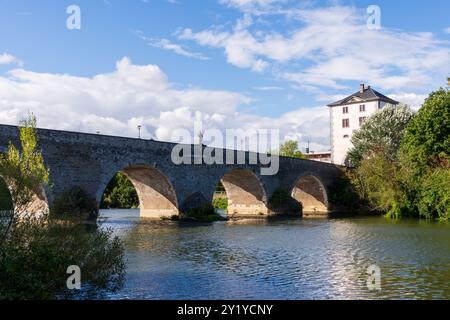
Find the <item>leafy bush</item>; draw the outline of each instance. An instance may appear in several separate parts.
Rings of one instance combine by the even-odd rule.
[[[204,205],[202,206],[189,209],[184,215],[186,218],[190,218],[195,220],[198,221],[205,222],[209,222],[221,220],[224,220],[224,218],[217,214],[215,211],[214,207],[210,204],[208,205]]]
[[[423,178],[421,185],[421,190],[418,198],[418,207],[420,215],[426,218],[437,218],[441,220],[450,220],[450,169],[439,168],[434,170],[433,170]]]
[[[355,173],[350,182],[357,187],[358,194],[364,198],[373,209],[384,211],[390,217],[411,216],[449,220],[450,174],[449,156],[450,152],[450,93],[448,88],[431,93],[419,111],[412,118],[410,110],[388,108],[373,115],[354,135],[352,141],[354,146],[349,153],[349,157],[356,168]]]
[[[404,191],[402,179],[403,179],[398,162],[393,161],[382,154],[375,154],[370,158],[362,160],[359,167],[355,169],[360,194],[364,195],[371,208],[378,211],[386,212],[389,217],[398,217],[409,213],[407,198]]]
[[[431,218],[449,219],[448,210],[448,199],[450,195],[450,188],[447,180],[450,169],[449,161],[450,153],[450,92],[448,88],[431,93],[406,129],[400,152],[400,158],[402,173],[402,178],[409,211],[413,214],[419,214],[424,217]]]
[[[116,291],[122,286],[125,273],[125,265],[123,257],[123,247],[118,238],[112,236],[110,231],[99,230],[94,232],[86,232],[83,226],[72,222],[63,222],[53,220],[47,216],[36,219],[28,219],[14,225],[7,241],[0,248],[0,299],[44,299],[69,298],[81,293],[77,290],[67,290],[66,282],[69,275],[65,273],[69,265],[78,265],[81,270],[82,293],[92,297],[107,291]]]
[[[364,200],[364,194],[359,195],[358,190],[358,177],[355,171],[350,169],[342,169],[342,176],[336,180],[336,181],[330,188],[328,194],[328,199],[331,204],[337,209],[343,209],[352,211],[360,209],[367,206],[367,204]]]
[[[448,156],[450,153],[450,93],[449,89],[441,89],[430,94],[421,108],[406,129],[401,148],[403,156],[402,162],[405,166],[409,166],[413,171],[413,175],[416,176],[423,174],[427,171],[427,166],[431,165],[438,155],[442,153]]]
[[[86,227],[78,223],[78,219],[53,220],[47,211],[37,215],[27,209],[35,191],[48,185],[49,170],[44,164],[42,154],[37,148],[36,119],[31,115],[29,119],[21,122],[20,133],[21,151],[11,143],[6,154],[0,154],[0,174],[10,187],[10,194],[15,206],[10,215],[0,218],[0,299],[51,299],[71,296],[76,293],[67,291],[66,281],[68,276],[66,272],[68,266],[77,265],[81,268],[83,293],[96,294],[101,290],[114,291],[122,285],[125,269],[123,257],[123,248],[118,238],[112,237],[109,231],[99,230],[87,233]],[[68,193],[66,197],[56,202],[55,212],[72,218],[80,216],[85,212],[92,213],[96,208],[95,203],[79,189]]]
[[[226,198],[216,198],[214,199],[213,200],[213,207],[217,209],[221,209],[226,210],[228,207],[228,199]]]

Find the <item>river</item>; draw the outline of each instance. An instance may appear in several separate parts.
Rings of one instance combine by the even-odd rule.
[[[103,228],[111,228],[124,242],[128,269],[125,285],[119,292],[108,295],[108,299],[450,299],[450,224],[410,219],[394,221],[379,217],[352,217],[328,219],[246,220],[197,224],[139,219],[139,210],[102,210],[99,222]],[[380,290],[369,290],[367,269],[371,264],[380,267]]]

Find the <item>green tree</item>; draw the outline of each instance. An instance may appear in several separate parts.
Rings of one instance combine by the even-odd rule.
[[[96,230],[92,232],[86,232],[86,226],[71,220],[61,220],[51,219],[47,211],[33,215],[29,209],[29,203],[38,189],[49,182],[49,169],[45,166],[41,152],[37,148],[38,142],[36,130],[36,119],[32,115],[22,123],[19,129],[21,146],[20,150],[10,143],[7,153],[0,156],[0,175],[8,185],[14,205],[11,215],[0,219],[1,234],[0,251],[0,299],[49,299],[72,296],[75,292],[67,290],[66,281],[67,277],[66,270],[69,265],[78,265],[82,271],[82,285],[84,289],[81,294],[93,295],[105,291],[114,291],[122,286],[125,272],[125,265],[123,255],[123,247],[119,239],[106,230]]]
[[[86,232],[85,226],[67,221],[61,221],[50,219],[46,215],[38,219],[27,219],[16,224],[9,234],[8,241],[0,247],[0,300],[47,299],[70,298],[75,296],[93,298],[100,296],[104,292],[117,291],[123,284],[125,272],[124,251],[121,241],[116,237],[112,236],[111,231],[103,230],[98,230],[94,232]],[[65,272],[70,265],[77,265],[81,268],[82,291],[69,291],[66,286],[66,281],[69,275]]]
[[[139,207],[139,200],[138,195],[131,181],[122,172],[118,172],[111,180],[105,189],[101,203],[100,207],[104,209],[109,208],[135,208]]]
[[[395,217],[401,216],[405,206],[405,194],[402,187],[403,185],[401,173],[399,171],[399,163],[385,156],[385,154],[381,153],[373,153],[371,157],[362,160],[359,165],[355,170],[356,176],[356,183],[360,196],[367,201],[371,209],[387,213],[388,216]]]
[[[411,119],[410,111],[406,110],[395,113],[391,110],[383,111],[375,115],[360,131],[355,134],[355,146],[350,152],[352,159],[356,164],[354,181],[360,195],[366,199],[372,208],[386,212],[390,216],[398,217],[407,215],[446,220],[450,218],[449,210],[450,196],[450,94],[448,89],[441,89],[430,94],[420,110]]]
[[[449,220],[448,209],[448,199],[450,195],[449,181],[450,159],[450,90],[441,88],[429,95],[422,107],[406,129],[400,152],[400,158],[402,169],[402,176],[406,187],[405,191],[408,199],[407,205],[410,211],[417,212],[422,216],[428,218],[439,218],[445,220]]]
[[[428,218],[437,218],[441,220],[450,220],[450,170],[447,168],[438,168],[431,171],[422,178],[420,191],[418,197],[418,209],[421,216]]]
[[[425,172],[428,166],[433,165],[433,163],[441,153],[449,155],[450,151],[450,93],[449,89],[441,89],[430,94],[417,114],[405,130],[405,134],[401,149],[404,164],[410,166],[414,171],[414,176],[419,176]]]
[[[288,140],[286,141],[280,145],[279,152],[274,152],[275,154],[277,153],[281,156],[298,158],[302,159],[306,159],[306,158],[299,149],[298,146],[298,142],[293,140]]]
[[[399,216],[403,210],[405,199],[401,177],[399,173],[400,168],[398,152],[404,133],[406,127],[413,117],[413,112],[405,105],[398,106],[388,106],[372,115],[352,137],[352,142],[353,146],[348,153],[348,157],[355,170],[346,174],[350,179],[350,186],[355,187],[357,194],[368,204],[370,209],[385,212],[392,216]]]
[[[18,219],[25,219],[30,213],[28,209],[34,195],[49,183],[49,170],[44,164],[43,158],[41,153],[37,148],[38,141],[36,131],[36,119],[34,115],[30,114],[27,119],[20,121],[19,126],[21,150],[17,149],[12,142],[10,142],[6,154],[0,154],[0,175],[8,187],[9,185],[9,191],[11,200],[14,205],[13,211],[7,222],[1,224],[0,243],[5,241],[11,228]]]
[[[360,129],[356,131],[352,137],[352,142],[353,146],[348,153],[348,157],[353,167],[358,167],[362,160],[373,156],[374,154],[383,155],[383,157],[392,161],[396,161],[398,157],[398,152],[404,133],[405,128],[413,117],[413,113],[409,107],[405,105],[399,106],[387,106],[370,116]]]

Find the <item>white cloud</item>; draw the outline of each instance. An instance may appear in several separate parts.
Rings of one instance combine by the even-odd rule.
[[[263,91],[270,91],[281,90],[284,88],[277,86],[255,86],[257,87],[253,87],[253,89]]]
[[[449,34],[450,34],[450,27],[449,27],[445,29],[444,28],[444,33]]]
[[[136,137],[138,124],[143,126],[141,133],[144,138],[154,137],[159,140],[170,140],[175,129],[185,128],[192,132],[195,119],[202,118],[207,127],[220,129],[223,133],[226,128],[259,129],[280,129],[281,137],[297,138],[303,146],[306,142],[306,135],[310,134],[316,150],[328,149],[328,112],[327,107],[303,108],[284,114],[279,117],[265,117],[238,111],[239,107],[249,105],[253,99],[239,93],[227,91],[207,90],[199,88],[175,89],[163,71],[157,65],[135,65],[126,57],[118,61],[114,72],[98,74],[92,77],[80,77],[64,74],[40,73],[22,69],[15,69],[0,77],[0,123],[15,125],[29,110],[37,116],[39,127]]]
[[[218,30],[210,29],[195,33],[190,29],[185,29],[178,35],[179,39],[186,40],[194,40],[201,45],[224,49],[226,54],[228,63],[241,68],[249,68],[254,71],[261,72],[265,70],[268,66],[268,64],[265,60],[257,58],[254,51],[259,45],[258,41],[251,35],[249,31],[245,29],[245,24],[249,23],[239,19],[236,23],[233,33],[226,32],[222,32]]]
[[[218,2],[225,6],[236,8],[244,12],[248,12],[250,13],[257,14],[265,12],[270,9],[273,9],[275,5],[287,2],[286,0],[221,0]]]
[[[412,109],[417,110],[421,107],[428,95],[424,94],[408,93],[400,93],[396,94],[392,94],[390,97],[395,100],[406,104],[410,106]]]
[[[167,50],[175,52],[176,54],[184,56],[201,60],[208,60],[209,58],[200,53],[190,52],[187,50],[182,46],[178,44],[175,44],[166,39],[159,39],[161,40],[156,40],[150,43],[150,45],[157,48],[161,48]]]
[[[191,58],[202,60],[208,60],[209,58],[200,53],[195,52],[191,52],[179,44],[173,43],[167,39],[157,39],[146,37],[143,32],[138,30],[133,33],[140,38],[148,43],[149,45],[153,47],[171,51],[179,55]]]
[[[22,61],[21,61],[14,56],[10,54],[6,53],[2,53],[4,54],[0,54],[0,65],[5,64],[16,64],[20,66],[24,65],[23,64]]]
[[[240,68],[248,68],[259,72],[270,70],[275,77],[292,82],[300,87],[332,88],[338,90],[348,89],[344,82],[353,81],[367,82],[378,88],[398,92],[409,90],[429,91],[439,85],[450,71],[450,49],[448,43],[437,39],[429,32],[406,32],[384,28],[380,30],[369,30],[366,25],[365,11],[353,7],[337,6],[334,7],[296,10],[286,10],[285,14],[297,22],[288,24],[294,26],[283,32],[272,30],[266,26],[259,28],[252,20],[251,13],[246,12],[243,19],[239,19],[231,29],[225,26],[213,27],[198,31],[187,28],[178,33],[179,39],[194,41],[200,45],[223,49],[229,63]],[[222,1],[222,3],[235,6],[262,5],[271,5],[272,1],[230,1]]]

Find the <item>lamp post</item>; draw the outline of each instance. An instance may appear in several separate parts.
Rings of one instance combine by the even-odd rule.
[[[142,126],[140,125],[137,126],[138,130],[138,136],[139,140],[141,137],[140,133],[141,129]]]

